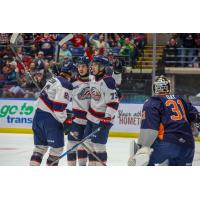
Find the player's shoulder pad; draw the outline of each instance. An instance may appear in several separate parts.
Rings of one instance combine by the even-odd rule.
[[[64,78],[60,76],[58,76],[57,79],[58,79],[62,86],[63,87],[66,89],[70,90],[74,90],[73,89],[72,83],[67,80]]]
[[[108,88],[111,89],[116,89],[116,83],[113,77],[111,76],[105,76],[103,79],[103,80]]]

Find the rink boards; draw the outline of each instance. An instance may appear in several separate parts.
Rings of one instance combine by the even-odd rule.
[[[31,134],[32,132],[31,126],[37,103],[34,99],[7,99],[3,98],[5,99],[0,99],[0,133],[24,133]],[[130,103],[128,104],[120,103],[118,111],[114,121],[114,125],[111,129],[109,136],[114,137],[134,137],[134,138],[138,137],[139,130],[141,121],[141,116],[143,103]],[[200,105],[195,105],[199,111],[200,111]]]

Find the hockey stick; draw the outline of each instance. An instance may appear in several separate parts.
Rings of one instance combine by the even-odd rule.
[[[73,38],[73,34],[69,34],[63,38],[58,44],[56,54],[56,60],[57,64],[59,61],[60,47],[62,47],[63,43],[64,45],[65,43]]]
[[[50,166],[52,166],[56,163],[62,158],[68,154],[70,152],[75,149],[80,145],[86,141],[88,139],[101,130],[100,126],[99,128],[98,128],[87,136],[82,140],[71,148],[64,153],[60,156],[59,157],[58,159],[53,162],[52,162]]]
[[[21,64],[25,71],[31,79],[39,91],[41,90],[41,89],[37,83],[31,75],[29,71],[27,70],[25,65],[22,60],[17,54],[15,49],[18,36],[19,36],[19,33],[13,33],[10,39],[10,47],[17,61]]]
[[[82,143],[81,146],[84,147],[85,150],[89,153],[98,161],[104,166],[107,166],[96,154],[92,152],[92,151],[86,144]],[[72,136],[73,137],[77,140],[78,139],[75,135],[70,132],[70,133]]]

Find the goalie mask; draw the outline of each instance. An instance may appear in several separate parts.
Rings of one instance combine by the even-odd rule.
[[[165,76],[161,75],[162,76],[157,77],[154,82],[153,85],[153,89],[154,95],[162,95],[169,94],[170,92],[170,80],[168,80]]]

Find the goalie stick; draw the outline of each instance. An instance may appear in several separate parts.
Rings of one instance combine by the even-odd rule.
[[[75,149],[80,145],[85,142],[85,141],[93,136],[102,129],[100,127],[98,128],[87,136],[82,140],[71,148],[64,153],[60,156],[59,157],[58,159],[51,163],[51,167],[52,166],[56,163],[62,158],[68,154],[70,152]]]

